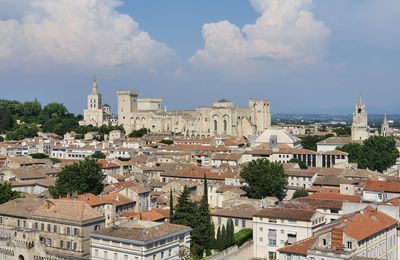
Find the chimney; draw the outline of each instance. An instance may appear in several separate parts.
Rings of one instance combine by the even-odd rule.
[[[331,232],[331,247],[335,250],[341,250],[343,247],[343,229],[338,227],[334,227]]]

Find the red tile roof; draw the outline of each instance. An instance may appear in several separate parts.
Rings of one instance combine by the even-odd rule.
[[[364,190],[371,191],[383,191],[387,192],[400,193],[400,181],[393,180],[387,181],[389,180],[384,181],[378,180],[368,180],[366,183]]]

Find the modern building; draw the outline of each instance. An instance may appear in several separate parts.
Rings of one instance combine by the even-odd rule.
[[[172,259],[181,259],[181,255],[190,250],[190,237],[191,227],[167,223],[152,222],[148,221],[135,220],[129,222],[94,232],[91,236],[90,242],[91,248],[91,260],[98,260],[110,259],[117,260],[149,260]]]

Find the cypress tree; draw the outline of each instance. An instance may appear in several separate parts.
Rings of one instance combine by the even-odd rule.
[[[211,230],[210,245],[210,249],[217,249],[216,244],[215,230],[215,226],[213,222],[211,220]]]
[[[211,220],[207,195],[207,180],[205,175],[204,178],[204,192],[201,200],[199,204],[199,207],[196,213],[196,223],[192,233],[192,240],[194,245],[193,249],[193,253],[198,256],[202,256],[205,249],[206,253],[211,248],[212,234],[212,229]]]
[[[221,237],[221,242],[222,250],[226,249],[227,247],[227,234],[225,225],[222,226]]]
[[[173,206],[173,202],[172,189],[170,189],[170,211],[169,213],[170,223],[173,223],[174,211]]]
[[[228,246],[232,246],[233,245],[235,240],[234,239],[234,227],[233,220],[231,219],[228,220],[227,229],[227,233],[228,239],[227,237],[228,242]]]
[[[221,229],[219,225],[217,231],[216,245],[216,249],[220,250],[221,252],[222,248],[222,242],[221,233]]]

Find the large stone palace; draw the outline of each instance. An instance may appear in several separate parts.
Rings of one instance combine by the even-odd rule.
[[[249,99],[248,106],[244,108],[236,106],[231,102],[225,99],[214,102],[211,107],[199,107],[191,111],[168,111],[163,108],[162,99],[158,98],[138,98],[138,93],[131,90],[117,90],[118,102],[118,123],[123,125],[127,133],[143,128],[147,128],[153,133],[170,133],[179,134],[188,137],[201,137],[225,135],[241,137],[243,136],[258,135],[271,126],[271,103],[267,100],[261,100]],[[88,103],[87,108],[84,113],[84,119],[80,124],[88,124],[95,125],[110,124],[112,120],[109,115],[111,111],[109,107],[105,108],[101,107],[101,96],[98,91],[95,78],[92,85],[92,90],[88,97]]]

